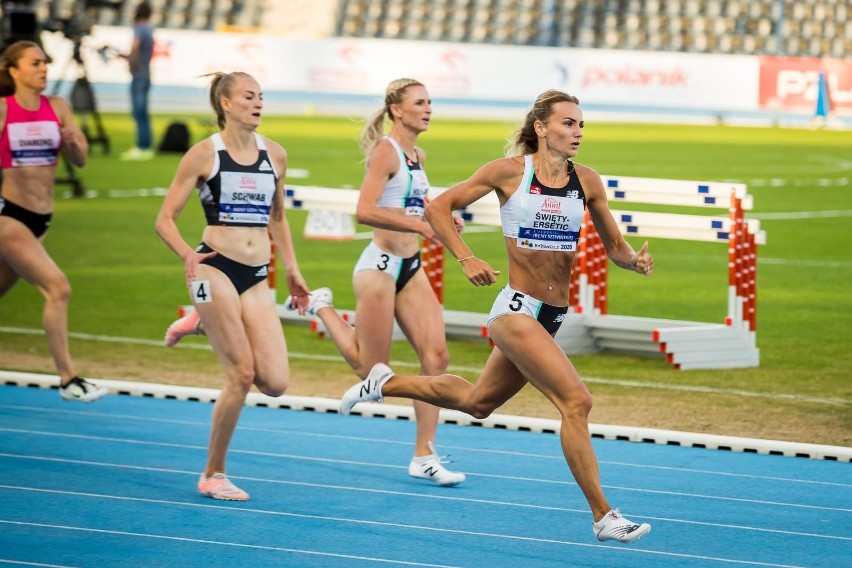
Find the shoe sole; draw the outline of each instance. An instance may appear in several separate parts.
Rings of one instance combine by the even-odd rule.
[[[228,497],[216,496],[212,494],[199,491],[200,494],[207,497],[217,500],[232,501],[248,501],[250,497],[242,498],[236,498]]]
[[[630,540],[623,541],[616,538],[604,539],[605,540],[597,539],[601,542],[614,541],[623,544],[631,544],[640,540],[645,536],[651,532],[651,526],[648,529]]]

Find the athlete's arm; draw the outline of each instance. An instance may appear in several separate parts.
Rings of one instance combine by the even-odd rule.
[[[268,228],[283,263],[287,283],[290,294],[296,301],[296,308],[300,314],[304,314],[309,304],[309,288],[304,278],[300,273],[289,223],[285,214],[285,179],[288,161],[287,152],[278,144],[265,138],[268,153],[275,167],[278,178],[276,189],[273,197]]]
[[[358,202],[356,208],[356,218],[359,223],[374,227],[406,232],[418,233],[427,238],[433,238],[432,229],[418,216],[399,215],[384,207],[379,207],[379,202],[388,180],[398,171],[400,166],[398,154],[390,142],[382,139],[371,153],[367,161],[365,176],[361,184]]]
[[[592,220],[610,259],[618,266],[622,268],[635,271],[641,274],[650,274],[653,270],[653,257],[647,252],[648,244],[647,240],[637,253],[624,238],[609,208],[605,189],[601,177],[595,170],[576,163],[575,167],[578,174],[586,196],[587,204]]]
[[[204,259],[216,253],[199,254],[182,238],[176,222],[194,189],[202,184],[209,174],[213,164],[213,150],[212,141],[208,138],[190,148],[181,160],[162,204],[155,223],[155,230],[168,247],[184,261],[187,283],[189,287],[195,276],[195,267]]]
[[[454,257],[460,261],[466,277],[476,285],[486,285],[496,282],[496,277],[500,273],[483,260],[476,257],[458,232],[452,212],[469,205],[505,184],[505,180],[510,173],[511,167],[504,158],[488,163],[475,172],[470,178],[453,186],[430,202],[426,207],[425,216],[437,236]]]
[[[76,126],[73,114],[68,104],[62,97],[56,96],[51,96],[47,98],[59,120],[60,128],[61,148],[69,162],[76,167],[80,167],[84,166],[88,158],[89,146],[88,141],[81,129]]]

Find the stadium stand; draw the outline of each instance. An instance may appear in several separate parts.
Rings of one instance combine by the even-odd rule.
[[[761,55],[784,55],[843,58],[852,52],[852,26],[848,2],[832,0],[785,0],[779,17],[779,0],[463,0],[455,1],[435,0],[427,4],[419,0],[340,0],[337,30],[338,36],[505,44]]]
[[[156,27],[195,30],[260,30],[266,7],[266,0],[149,0],[153,13],[152,22]],[[99,25],[130,26],[137,1],[131,0],[35,0],[31,2],[40,22],[64,22],[65,29],[74,31],[81,26],[84,33],[88,25]]]
[[[336,0],[312,3],[303,0],[151,0],[157,27],[198,30],[264,30],[269,33],[289,33],[292,28],[280,19],[303,20],[302,10],[334,11],[335,28],[329,32],[336,36],[517,45],[548,46],[759,55],[780,55],[845,58],[852,52],[852,20],[849,0],[580,0]],[[86,13],[92,24],[130,25],[134,6],[133,0],[33,0],[40,21],[68,19]]]

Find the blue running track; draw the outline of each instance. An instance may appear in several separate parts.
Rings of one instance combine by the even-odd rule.
[[[300,567],[434,566],[503,568],[586,567],[851,566],[852,562],[852,468],[849,463],[594,439],[607,498],[630,519],[652,523],[652,533],[632,545],[599,542],[593,537],[587,504],[566,468],[557,435],[448,425],[439,429],[438,452],[452,454],[452,468],[468,473],[466,483],[449,489],[407,476],[415,425],[409,421],[246,406],[231,446],[228,476],[252,496],[247,503],[221,502],[196,494],[196,481],[205,461],[211,407],[209,403],[113,395],[90,405],[63,402],[55,390],[0,385],[0,564],[17,566]]]

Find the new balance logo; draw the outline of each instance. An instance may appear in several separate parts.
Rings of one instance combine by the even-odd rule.
[[[564,322],[566,315],[567,314],[559,314],[555,317],[554,322],[555,323],[560,323]]]
[[[431,466],[423,470],[423,473],[431,477],[435,476],[438,472],[439,471]]]
[[[263,277],[268,275],[268,267],[265,265],[258,270],[255,274],[256,277]]]
[[[366,395],[370,395],[372,390],[371,386],[372,385],[368,382],[361,386],[360,392],[359,396],[362,398]]]
[[[409,270],[413,272],[414,271],[419,267],[419,259],[414,259]]]
[[[263,160],[259,166],[258,165],[258,170],[261,171],[271,171],[272,169],[271,165],[266,161],[268,160]]]

